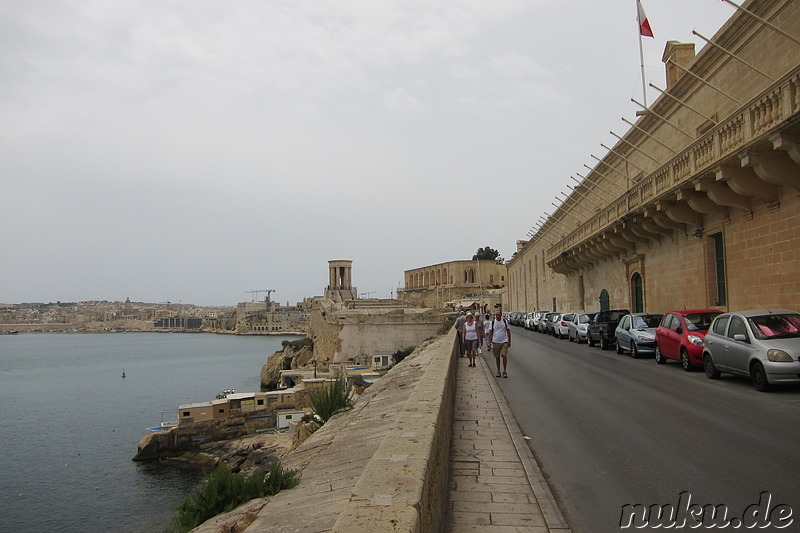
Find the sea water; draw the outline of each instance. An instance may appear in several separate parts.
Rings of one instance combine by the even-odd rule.
[[[260,371],[268,356],[281,348],[282,340],[294,340],[298,337],[158,333],[107,334],[24,334],[0,337],[0,532],[164,532],[174,514],[172,509],[202,478],[205,472],[157,462],[132,462],[138,443],[148,427],[159,426],[162,420],[176,420],[178,405],[211,400],[226,388],[246,393],[260,390]]]

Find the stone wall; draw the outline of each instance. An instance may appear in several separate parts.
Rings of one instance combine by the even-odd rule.
[[[249,533],[276,533],[306,531],[333,531],[347,533],[402,532],[437,532],[446,530],[444,520],[449,497],[448,485],[450,443],[456,379],[455,329],[427,342],[396,366],[383,378],[367,389],[350,411],[336,415],[282,460],[283,467],[301,470],[301,484],[265,500],[251,502],[238,511],[218,517],[196,529],[196,533],[220,533],[234,530]],[[242,518],[249,512],[258,516]]]

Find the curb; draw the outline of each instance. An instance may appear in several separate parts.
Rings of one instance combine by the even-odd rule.
[[[493,394],[498,404],[505,424],[511,436],[511,440],[523,465],[527,478],[542,512],[549,531],[561,533],[572,533],[559,508],[550,488],[545,479],[540,468],[527,444],[502,392],[497,384],[494,374],[490,369],[489,364],[484,357],[480,357],[482,369],[489,382]]]

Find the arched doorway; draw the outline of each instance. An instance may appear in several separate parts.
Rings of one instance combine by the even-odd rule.
[[[643,293],[643,283],[642,276],[638,272],[633,274],[631,281],[632,304],[633,312],[639,313],[644,312]]]
[[[603,289],[600,294],[600,310],[602,311],[606,310],[610,310],[610,299],[608,291],[605,289]]]

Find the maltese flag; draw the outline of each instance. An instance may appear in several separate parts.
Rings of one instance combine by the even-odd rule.
[[[654,37],[653,33],[646,15],[644,11],[640,1],[637,0],[637,8],[638,10],[637,19],[639,26],[639,31],[641,36],[650,37]]]

